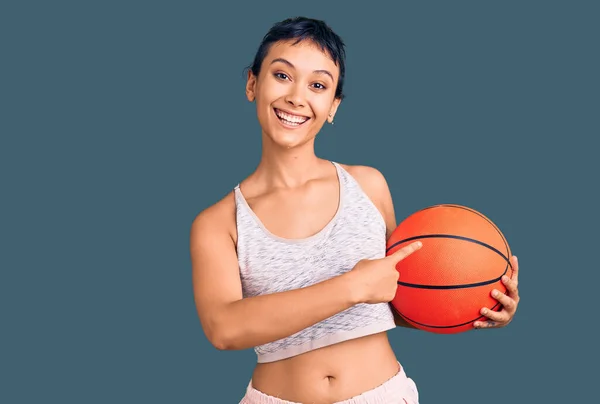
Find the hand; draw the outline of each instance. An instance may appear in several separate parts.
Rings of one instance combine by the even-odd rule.
[[[352,277],[353,288],[357,293],[356,303],[386,303],[391,301],[395,297],[398,287],[397,282],[400,274],[396,268],[397,263],[422,247],[422,242],[416,241],[383,258],[370,260],[366,259],[359,261],[351,271],[346,274]]]
[[[495,289],[492,292],[492,297],[499,301],[503,307],[502,310],[497,312],[485,307],[481,309],[481,314],[490,319],[487,321],[477,321],[473,324],[476,329],[483,328],[497,328],[504,327],[512,321],[518,306],[520,300],[518,290],[518,262],[516,256],[512,256],[510,262],[513,269],[513,276],[511,280],[507,275],[503,276],[502,281],[506,286],[508,295],[500,292]]]

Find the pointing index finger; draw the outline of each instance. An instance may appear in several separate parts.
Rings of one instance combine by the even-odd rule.
[[[399,261],[405,258],[422,247],[422,243],[421,241],[417,241],[400,248],[400,249],[389,256],[391,260],[395,261]]]

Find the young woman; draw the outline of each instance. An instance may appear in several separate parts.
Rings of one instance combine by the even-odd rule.
[[[344,43],[323,21],[297,17],[274,25],[264,38],[248,74],[246,92],[248,100],[255,103],[262,132],[262,156],[257,168],[225,197],[199,214],[191,226],[191,251],[194,291],[198,314],[207,338],[219,350],[236,350],[254,347],[259,359],[241,403],[418,403],[418,393],[414,382],[407,376],[390,346],[386,332],[397,325],[408,326],[388,305],[396,293],[398,275],[395,264],[422,246],[416,241],[389,257],[385,256],[386,240],[397,225],[392,200],[384,175],[372,167],[346,165],[321,159],[315,155],[314,139],[326,121],[332,123],[342,100],[345,71]],[[518,302],[516,258],[510,260],[515,272],[513,279],[505,282],[509,292],[496,297],[505,308],[501,311],[488,313],[489,322],[477,322],[474,327],[498,327],[507,325],[513,318]]]

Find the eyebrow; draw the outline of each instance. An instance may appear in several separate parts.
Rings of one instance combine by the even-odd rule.
[[[295,69],[295,67],[292,63],[287,60],[283,58],[276,58],[269,64],[275,64],[273,63],[279,62],[283,63],[294,69]],[[327,70],[319,69],[321,70],[314,70],[313,73],[321,74],[325,74],[329,76],[333,82],[334,81],[335,81],[332,74]]]

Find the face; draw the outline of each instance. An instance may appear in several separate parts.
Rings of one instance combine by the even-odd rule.
[[[276,144],[288,148],[296,147],[312,142],[325,122],[332,122],[340,102],[335,96],[339,75],[339,69],[330,57],[311,42],[302,42],[292,46],[293,41],[274,43],[264,59],[258,78],[249,72],[246,93],[249,101],[256,102],[257,114],[264,136]]]

